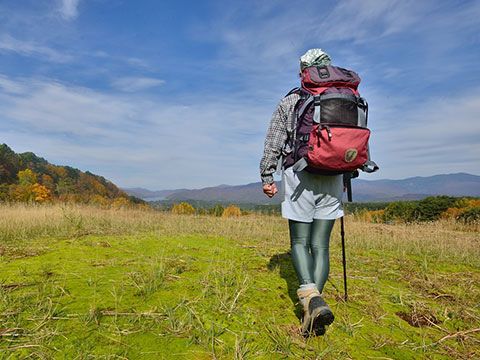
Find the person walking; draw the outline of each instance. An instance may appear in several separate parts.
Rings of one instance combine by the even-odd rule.
[[[282,182],[284,189],[284,198],[281,205],[282,216],[288,220],[291,250],[291,259],[299,281],[298,298],[303,307],[302,332],[304,336],[325,334],[325,327],[334,321],[334,315],[324,299],[323,292],[329,273],[329,247],[330,235],[336,219],[344,215],[342,200],[344,188],[342,175],[323,175],[307,171],[308,169],[298,170],[292,162],[288,163],[288,156],[292,151],[289,147],[291,143],[290,138],[294,135],[290,129],[295,129],[295,108],[301,97],[298,91],[293,91],[281,100],[271,119],[264,145],[264,150],[260,165],[260,172],[264,193],[269,197],[273,197],[278,191],[273,176],[280,160],[283,169]],[[300,74],[306,67],[331,65],[331,57],[322,49],[309,49],[300,59]]]

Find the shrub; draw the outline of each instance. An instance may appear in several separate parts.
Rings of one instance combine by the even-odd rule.
[[[447,196],[434,196],[428,197],[420,201],[417,206],[416,215],[417,220],[422,221],[433,221],[439,219],[441,214],[451,207],[454,206],[458,199],[453,197]]]
[[[110,205],[110,203],[109,199],[97,194],[95,194],[89,198],[89,202],[87,203],[94,205],[106,207]]]
[[[196,213],[199,215],[207,215],[208,213],[208,211],[204,208],[197,208]]]
[[[7,184],[0,184],[0,201],[5,201],[9,199],[9,185]]]
[[[385,222],[393,221],[402,222],[411,222],[416,220],[417,203],[409,201],[403,201],[401,202],[392,202],[385,208],[383,216]]]
[[[368,213],[367,213],[370,218],[370,221],[374,223],[381,223],[385,222],[385,210],[371,210],[373,211],[368,211]]]
[[[455,219],[461,214],[464,209],[456,207],[452,207],[454,208],[449,208],[442,213],[440,217],[443,219]]]
[[[229,206],[225,208],[222,214],[222,217],[238,217],[242,215],[241,209],[238,207],[234,205],[229,205]]]
[[[478,207],[473,207],[465,210],[456,217],[456,220],[460,221],[466,224],[473,224],[480,221],[480,206],[476,206]]]
[[[224,209],[224,207],[220,205],[216,205],[216,206],[212,208],[209,210],[209,214],[212,215],[219,217],[223,215]]]
[[[128,199],[127,199],[123,197],[119,197],[115,199],[114,199],[111,205],[113,209],[127,208],[131,206],[131,204]]]
[[[182,202],[178,204],[174,204],[171,210],[171,211],[173,214],[182,215],[190,215],[195,214],[195,208],[190,204],[186,202]]]

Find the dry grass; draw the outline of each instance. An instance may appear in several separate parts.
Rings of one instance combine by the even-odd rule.
[[[174,236],[188,234],[197,234],[207,236],[218,236],[234,239],[250,247],[255,247],[266,255],[288,244],[288,231],[285,220],[277,216],[253,215],[232,218],[216,217],[205,215],[185,215],[181,216],[153,210],[125,209],[105,209],[82,205],[43,205],[5,204],[0,206],[0,254],[11,246],[23,243],[27,246],[29,241],[36,238],[74,238],[89,235],[126,235],[141,232],[158,232],[165,236]],[[347,243],[349,248],[361,250],[387,250],[396,252],[400,255],[411,254],[418,256],[432,255],[441,260],[455,260],[472,265],[480,265],[480,237],[478,232],[465,229],[452,221],[445,220],[429,223],[388,225],[367,223],[347,215],[346,222]],[[338,239],[339,234],[337,221],[332,240]]]
[[[114,353],[117,358],[170,358],[171,351],[183,358],[207,359],[286,358],[299,359],[404,358],[459,359],[478,358],[480,342],[478,324],[480,314],[478,309],[480,250],[478,233],[449,221],[404,225],[369,224],[349,215],[346,219],[347,263],[349,273],[349,302],[343,302],[339,221],[332,236],[332,269],[326,292],[336,318],[325,337],[305,339],[300,336],[295,311],[297,281],[289,256],[288,227],[285,220],[277,216],[250,215],[233,218],[174,214],[151,210],[129,209],[103,209],[90,206],[53,204],[41,206],[5,204],[0,206],[0,359],[4,349],[5,358],[52,358],[52,354],[69,358],[107,358]]]

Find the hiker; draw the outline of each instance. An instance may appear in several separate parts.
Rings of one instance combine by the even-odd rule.
[[[273,176],[276,170],[278,161],[282,167],[282,182],[285,194],[281,207],[282,216],[288,219],[291,247],[291,258],[300,284],[297,293],[304,312],[302,326],[302,335],[324,335],[326,326],[333,322],[334,315],[322,296],[323,289],[329,274],[329,245],[330,235],[336,219],[344,216],[342,201],[344,188],[342,175],[322,175],[299,169],[294,170],[295,166],[287,157],[292,154],[290,138],[294,135],[290,129],[295,129],[295,107],[303,94],[295,89],[282,99],[273,114],[266,137],[263,156],[260,163],[260,171],[264,193],[271,198],[278,192]],[[305,68],[315,66],[326,66],[331,64],[331,57],[321,49],[310,49],[300,59],[300,77]],[[330,138],[330,129],[326,129]]]

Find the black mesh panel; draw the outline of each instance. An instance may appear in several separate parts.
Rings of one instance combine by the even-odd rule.
[[[331,99],[321,100],[321,123],[338,124],[353,125],[357,125],[358,117],[358,108],[356,102],[350,101],[346,99],[336,98]]]

